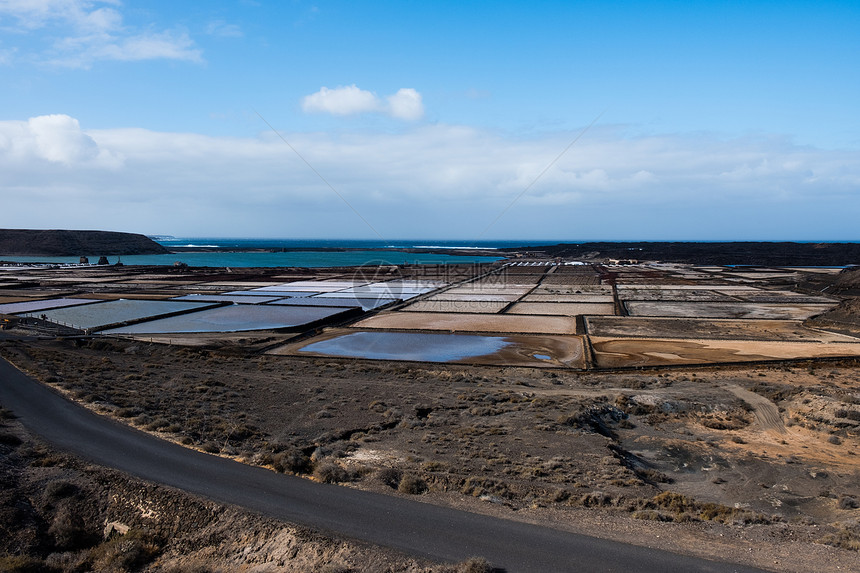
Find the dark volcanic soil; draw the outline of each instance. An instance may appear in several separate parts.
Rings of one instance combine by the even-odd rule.
[[[857,459],[860,400],[857,364],[828,365],[821,370],[785,367],[609,374],[593,374],[513,368],[409,364],[254,355],[106,340],[6,343],[0,349],[15,364],[96,410],[189,446],[319,480],[400,495],[421,496],[428,501],[699,555],[788,571],[812,570],[820,560],[850,568],[860,544],[860,477]]]
[[[55,451],[27,433],[8,413],[0,408],[0,544],[0,571],[53,573],[95,571],[125,572],[136,571],[180,573],[231,573],[235,571],[296,572],[343,571],[366,572],[457,573],[468,570],[464,566],[433,565],[375,547],[329,537],[313,531],[216,504],[175,490],[142,482]]]

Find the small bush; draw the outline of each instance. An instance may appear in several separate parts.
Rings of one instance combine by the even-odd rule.
[[[376,476],[378,480],[385,485],[393,489],[397,489],[402,479],[403,475],[400,470],[393,468],[383,468],[377,472]]]
[[[680,513],[698,510],[698,505],[693,499],[681,494],[667,491],[657,495],[653,498],[653,502],[659,507],[673,512]]]
[[[115,415],[122,418],[130,418],[138,416],[142,412],[138,408],[134,407],[124,407],[116,410]]]
[[[0,571],[11,573],[42,573],[56,571],[56,569],[46,567],[41,561],[29,556],[0,556]]]
[[[342,467],[333,463],[323,463],[315,468],[313,474],[316,479],[324,483],[337,483],[349,481],[351,480],[351,475]]]
[[[401,480],[398,486],[398,491],[402,493],[417,495],[425,493],[428,489],[427,483],[420,477],[409,475],[404,475]]]
[[[160,551],[160,546],[153,537],[139,530],[130,530],[124,535],[118,536],[98,546],[91,551],[90,556],[95,571],[111,571],[136,570],[153,560]]]
[[[80,549],[88,545],[92,542],[93,538],[92,534],[86,528],[81,516],[74,512],[69,507],[62,507],[57,513],[47,532],[54,538],[56,548],[67,550],[73,550]]]
[[[481,557],[472,557],[457,565],[456,570],[457,573],[493,573],[494,569],[487,560]]]
[[[288,450],[274,455],[271,462],[275,470],[281,473],[285,473],[289,472],[298,474],[309,473],[313,470],[313,464],[310,458],[306,455],[298,448],[292,448]]]
[[[839,529],[836,533],[827,535],[816,542],[832,546],[855,551],[860,551],[860,526],[856,525],[848,525]]]
[[[70,497],[78,492],[78,487],[71,483],[61,480],[49,482],[44,490],[44,494],[47,499],[53,500]]]

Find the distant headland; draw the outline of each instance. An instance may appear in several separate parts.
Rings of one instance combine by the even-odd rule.
[[[108,231],[82,230],[44,230],[22,229],[0,229],[0,254],[5,255],[32,256],[134,255],[165,254],[169,252],[166,248],[144,235],[140,234]]]

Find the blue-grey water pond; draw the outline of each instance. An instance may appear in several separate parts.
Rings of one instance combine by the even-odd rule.
[[[450,362],[464,359],[493,354],[511,344],[505,337],[454,334],[384,332],[357,332],[306,345],[300,352],[315,353],[336,356],[375,359],[428,361],[433,362]]]

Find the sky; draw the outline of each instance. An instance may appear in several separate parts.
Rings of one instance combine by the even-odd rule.
[[[574,1],[554,2],[215,0],[203,2],[92,0],[0,0],[0,227],[101,229],[183,237],[501,240],[755,240],[860,241],[860,3],[854,1]]]

